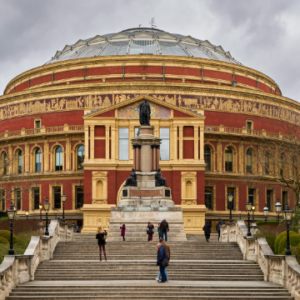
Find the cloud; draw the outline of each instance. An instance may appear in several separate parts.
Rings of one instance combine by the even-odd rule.
[[[20,73],[44,64],[54,55],[57,50],[62,50],[66,44],[72,44],[79,40],[107,33],[115,32],[140,25],[149,26],[150,18],[155,17],[158,28],[171,32],[194,36],[200,39],[207,40],[216,45],[221,45],[225,50],[229,50],[234,57],[245,65],[262,72],[274,79],[279,85],[284,95],[300,102],[300,92],[298,88],[298,68],[300,60],[297,51],[300,45],[300,36],[298,14],[300,2],[296,0],[285,1],[281,0],[254,0],[250,1],[230,0],[192,0],[184,2],[180,0],[158,0],[150,1],[128,0],[124,1],[118,0],[113,1],[93,0],[86,1],[78,0],[54,0],[50,1],[22,0],[0,0],[1,9],[0,14],[0,91],[3,91],[8,82]]]

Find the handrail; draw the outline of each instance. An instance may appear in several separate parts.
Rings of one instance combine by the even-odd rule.
[[[42,126],[41,128],[23,129],[16,131],[8,131],[8,130],[3,133],[0,133],[0,140],[3,139],[7,139],[11,138],[37,135],[54,134],[58,133],[75,132],[84,132],[84,125],[70,125],[66,124],[62,126],[48,127]]]

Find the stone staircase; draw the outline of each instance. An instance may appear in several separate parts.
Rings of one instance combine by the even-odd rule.
[[[171,251],[171,261],[167,269],[169,281],[163,284],[157,283],[155,279],[158,273],[158,268],[156,264],[156,246],[157,236],[154,243],[142,242],[107,242],[106,249],[108,261],[99,262],[98,248],[96,243],[95,234],[76,234],[73,242],[59,243],[54,253],[54,259],[40,264],[35,274],[35,280],[21,285],[14,289],[6,299],[10,300],[33,299],[40,300],[45,299],[52,300],[115,299],[205,299],[209,300],[218,299],[262,300],[266,299],[289,300],[293,299],[286,289],[263,281],[263,275],[258,265],[252,262],[242,260],[242,255],[236,243],[218,243],[216,236],[212,235],[210,242],[206,242],[203,236],[197,235],[188,235],[188,242],[168,241]],[[147,240],[146,233],[143,239]]]

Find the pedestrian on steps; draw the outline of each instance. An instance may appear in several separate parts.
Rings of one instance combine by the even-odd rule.
[[[159,242],[157,245],[158,252],[157,253],[157,264],[160,268],[161,280],[157,282],[162,283],[166,282],[166,276],[165,269],[168,264],[168,257],[165,249]]]
[[[105,239],[107,235],[107,231],[100,227],[99,226],[97,231],[96,238],[97,240],[98,238],[98,243],[99,251],[100,261],[102,261],[102,249],[104,254],[105,260],[106,261],[107,261],[105,247],[106,243]]]
[[[169,230],[169,226],[167,221],[166,220],[165,218],[161,223],[160,226],[161,234],[161,238],[164,238],[165,241],[167,241],[167,233]]]
[[[168,263],[170,260],[170,249],[168,245],[163,239],[164,238],[160,238],[160,240],[159,240],[161,245],[164,247],[168,258]],[[161,274],[160,271],[156,279],[158,281],[159,281],[161,277]],[[165,271],[166,281],[170,280],[168,278],[167,272],[165,267]]]
[[[216,229],[218,233],[218,242],[220,238],[220,233],[221,225],[224,225],[226,223],[221,219],[220,218],[216,225]]]
[[[209,221],[206,221],[206,223],[203,228],[204,234],[205,232],[206,241],[209,242],[210,235],[211,231],[211,226]]]
[[[160,224],[159,222],[157,230],[158,232],[158,237],[159,239],[163,236],[161,236],[162,234],[160,228]]]
[[[147,231],[148,237],[148,241],[151,242],[153,241],[154,225],[150,222],[149,224],[148,222]]]
[[[123,238],[123,243],[125,240],[125,232],[126,228],[124,223],[120,228],[121,230],[121,235]]]

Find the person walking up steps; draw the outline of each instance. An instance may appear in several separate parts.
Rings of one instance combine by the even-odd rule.
[[[204,234],[205,232],[206,241],[209,242],[210,235],[211,231],[211,226],[209,221],[206,221],[206,223],[203,228]]]
[[[158,237],[159,239],[163,236],[161,236],[162,234],[160,228],[160,224],[159,222],[157,230],[158,232]]]
[[[154,225],[151,223],[149,223],[147,227],[148,241],[151,242],[153,241]]]
[[[167,243],[161,238],[160,239],[160,244],[164,247],[168,258],[168,263],[170,260],[170,249]],[[159,281],[161,277],[161,274],[160,271],[156,279],[158,281]],[[166,281],[170,280],[168,278],[167,272],[165,267],[165,271]]]
[[[165,249],[159,242],[157,245],[158,252],[157,253],[157,264],[160,268],[161,280],[160,279],[159,283],[164,283],[166,280],[166,276],[165,269],[168,264],[168,257]]]
[[[107,234],[107,233],[103,228],[99,227],[97,231],[96,238],[98,241],[99,251],[100,261],[102,261],[102,249],[104,254],[105,260],[106,261],[107,261],[105,247],[106,242],[105,241],[105,237]]]
[[[161,222],[160,226],[161,234],[161,238],[164,238],[165,241],[167,241],[167,232],[169,231],[169,227],[168,223],[165,219]]]
[[[218,233],[218,242],[220,238],[220,229],[221,225],[225,224],[225,222],[221,219],[220,218],[216,225],[216,229]]]
[[[123,238],[123,243],[125,240],[125,232],[126,228],[124,223],[120,228],[121,230],[121,235]]]

